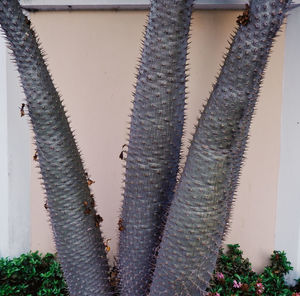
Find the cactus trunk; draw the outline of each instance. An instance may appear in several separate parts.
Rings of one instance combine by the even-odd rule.
[[[185,92],[185,86],[186,76],[185,72],[190,22],[193,0],[152,0],[147,28],[145,34],[144,45],[138,74],[131,120],[130,134],[126,164],[124,199],[120,224],[122,224],[120,235],[120,255],[119,262],[121,286],[121,295],[136,296],[142,296],[148,293],[155,262],[155,254],[161,239],[162,230],[166,220],[166,212],[172,200],[178,169],[184,120]]]
[[[47,200],[50,217],[58,254],[71,295],[84,295],[88,296],[97,295],[111,295],[108,279],[108,266],[102,237],[96,220],[96,215],[82,162],[60,98],[54,86],[46,66],[34,33],[30,26],[30,21],[24,16],[17,0],[1,0],[0,5],[0,22],[15,58],[22,84],[27,100],[27,106],[35,137],[40,167],[47,196]]]
[[[290,1],[270,0],[252,0],[250,6],[238,20],[239,26],[221,70],[220,74],[198,123],[189,151],[185,167],[170,209],[160,248],[150,294],[154,296],[161,295],[169,296],[182,295],[206,295],[205,289],[213,271],[226,226],[235,190],[247,140],[248,132],[264,71],[273,41],[285,17]]]

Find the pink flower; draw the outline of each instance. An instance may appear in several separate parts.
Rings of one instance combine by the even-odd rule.
[[[237,282],[235,279],[233,282],[233,288],[237,288],[237,289],[241,288],[242,284],[241,282]]]
[[[219,280],[224,280],[224,274],[219,272],[216,273],[216,278]]]
[[[262,283],[258,282],[257,284],[256,282],[256,290],[257,294],[262,294],[264,290],[264,287]]]
[[[292,296],[300,296],[300,293],[296,292],[297,293],[293,293]]]
[[[220,296],[220,294],[216,292],[215,295],[216,296]]]

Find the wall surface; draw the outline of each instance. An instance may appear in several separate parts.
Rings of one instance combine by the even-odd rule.
[[[0,243],[0,257],[15,257],[30,250],[31,231],[30,222],[30,177],[31,167],[29,155],[30,155],[30,134],[27,116],[20,116],[20,109],[25,97],[19,82],[17,70],[15,65],[11,59],[10,51],[6,47],[7,42],[2,35],[0,41],[0,122],[0,206],[0,232],[1,236]]]
[[[294,280],[300,277],[300,218],[299,214],[300,202],[300,190],[299,175],[300,159],[299,155],[300,147],[300,104],[299,95],[300,89],[299,78],[300,56],[300,42],[299,38],[300,20],[300,7],[292,10],[287,21],[286,31],[285,62],[284,64],[283,95],[281,130],[280,165],[278,188],[278,196],[276,222],[275,248],[280,249],[287,250],[287,259],[291,262],[294,269],[286,278],[291,284],[295,284]]]
[[[123,162],[118,158],[122,145],[126,143],[134,79],[144,25],[147,12],[135,12],[92,11],[86,12],[46,12],[32,13],[31,18],[40,38],[42,46],[47,54],[48,62],[55,82],[63,98],[71,119],[71,123],[82,151],[86,167],[92,178],[96,183],[91,186],[95,195],[98,209],[104,219],[102,228],[106,238],[111,238],[111,257],[116,254],[118,237],[117,224],[121,203]],[[234,209],[232,215],[232,226],[225,243],[239,243],[256,268],[259,269],[267,262],[267,258],[274,248],[274,239],[279,157],[281,97],[282,92],[283,36],[280,36],[273,50],[254,120],[246,159],[241,178]],[[189,91],[185,143],[190,139],[194,124],[215,80],[230,34],[233,30],[238,12],[228,11],[196,11],[193,15],[191,34]],[[32,250],[55,251],[44,205],[44,193],[38,181],[38,170],[33,163],[31,184],[32,192],[31,210],[32,214]]]

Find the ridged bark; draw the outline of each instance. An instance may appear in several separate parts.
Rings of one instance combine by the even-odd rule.
[[[188,37],[193,0],[152,0],[138,75],[131,120],[130,135],[126,165],[124,199],[121,218],[120,247],[119,265],[121,285],[121,295],[136,296],[146,295],[149,289],[155,261],[155,253],[160,242],[167,209],[172,201],[178,168],[183,130],[185,98],[185,85],[186,77],[185,73]]]
[[[27,101],[28,110],[35,136],[40,167],[47,196],[47,200],[50,217],[58,254],[71,295],[85,296],[100,295],[111,295],[108,281],[108,266],[103,242],[100,231],[95,222],[96,215],[82,162],[60,99],[45,64],[34,33],[30,28],[30,21],[24,16],[17,0],[0,0],[0,22],[14,55]]]
[[[269,53],[275,36],[282,23],[291,1],[273,0],[252,0],[249,15],[246,11],[226,57],[218,79],[198,123],[189,152],[183,173],[175,194],[169,213],[160,248],[150,294],[154,296],[161,295],[171,296],[182,295],[206,295],[205,290],[214,268],[219,248],[221,244],[241,166],[252,116]]]

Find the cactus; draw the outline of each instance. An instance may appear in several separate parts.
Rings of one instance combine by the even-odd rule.
[[[40,168],[46,192],[49,212],[57,249],[59,257],[69,289],[72,295],[110,295],[110,287],[108,283],[108,265],[102,237],[96,220],[97,218],[82,162],[60,98],[54,86],[46,66],[34,33],[30,26],[30,22],[23,14],[17,0],[0,1],[0,21],[12,51],[14,55],[27,101],[27,105],[35,137]]]
[[[251,5],[238,20],[240,24],[232,43],[219,76],[208,101],[199,120],[189,151],[185,166],[171,206],[159,252],[150,295],[204,295],[216,262],[218,251],[220,247],[228,219],[246,144],[248,132],[264,71],[273,41],[282,23],[291,1],[278,1],[252,0]]]
[[[193,0],[184,1],[180,0],[153,0],[151,6],[148,23],[145,35],[143,52],[139,69],[132,113],[126,166],[124,200],[121,218],[123,229],[120,233],[119,266],[122,295],[135,296],[147,295],[155,262],[155,252],[159,245],[167,209],[168,209],[172,200],[177,175],[183,129],[185,97],[185,70],[188,36]]]
[[[243,15],[238,18],[239,27],[233,40],[217,81],[198,123],[181,178],[176,185],[184,120],[186,55],[191,12],[193,0],[152,0],[134,98],[129,139],[123,209],[120,221],[120,292],[122,296],[165,295],[204,295],[226,228],[247,141],[248,132],[264,71],[272,43],[291,4],[291,0],[252,0]],[[93,200],[88,187],[86,174],[60,98],[51,79],[29,20],[23,15],[17,0],[0,0],[0,23],[14,55],[26,97],[29,114],[35,135],[39,162],[47,197],[47,201],[58,254],[71,295],[113,295],[108,280],[108,265]]]

